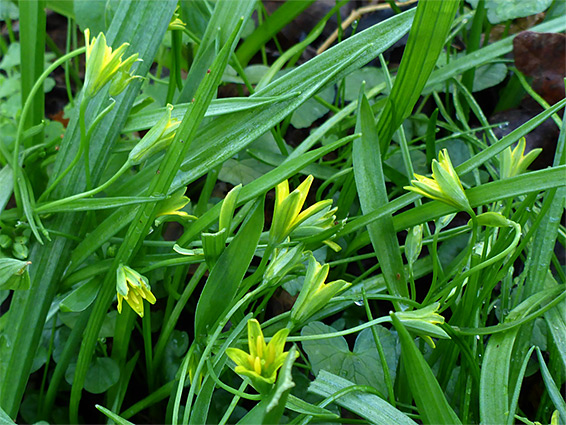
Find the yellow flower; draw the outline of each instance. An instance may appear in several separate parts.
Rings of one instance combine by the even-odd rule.
[[[137,53],[122,61],[122,56],[130,43],[124,43],[113,51],[111,47],[107,45],[106,38],[102,32],[91,40],[90,35],[90,29],[85,29],[86,55],[86,65],[84,89],[85,96],[89,97],[94,95],[115,77],[118,77],[111,90],[113,96],[122,91],[133,77],[128,73],[131,67],[138,57]]]
[[[121,263],[117,270],[117,281],[116,285],[118,305],[117,309],[120,314],[122,310],[122,300],[125,299],[132,309],[142,318],[144,314],[143,300],[145,299],[153,305],[156,301],[156,297],[152,294],[148,279],[129,267],[122,264]]]
[[[270,391],[276,380],[278,370],[283,364],[288,356],[289,352],[284,352],[284,346],[290,329],[281,329],[275,334],[268,344],[266,344],[261,327],[258,321],[251,318],[248,322],[248,337],[249,353],[236,348],[228,348],[225,353],[236,363],[235,372],[242,376],[249,378],[253,387],[260,393],[265,393]]]
[[[394,313],[407,329],[418,335],[433,348],[435,347],[434,341],[432,340],[431,336],[439,338],[450,339],[449,335],[437,324],[443,324],[445,321],[444,317],[436,312],[441,305],[437,302],[423,308],[412,311],[398,312]]]
[[[513,177],[525,172],[530,164],[531,164],[542,151],[543,150],[539,148],[531,150],[527,155],[524,155],[526,144],[525,138],[523,136],[519,141],[515,149],[507,148],[502,154],[500,175],[502,179]]]
[[[168,147],[175,137],[177,129],[181,123],[181,121],[175,118],[171,118],[171,112],[174,106],[168,103],[165,113],[160,119],[144,136],[129,153],[128,159],[131,165],[135,165],[139,164],[154,154]]]
[[[343,280],[337,280],[332,282],[324,283],[329,274],[329,264],[321,266],[311,254],[302,289],[291,311],[291,319],[295,324],[304,322],[328,303],[335,295],[351,285],[351,284]]]
[[[412,186],[406,186],[403,188],[417,193],[426,197],[446,203],[458,209],[472,213],[472,210],[459,178],[451,162],[450,158],[446,149],[439,152],[439,160],[433,160],[432,165],[432,179],[415,173],[416,180],[411,181]]]
[[[332,200],[326,200],[318,202],[305,210],[300,212],[306,200],[311,185],[314,177],[310,174],[293,192],[289,193],[289,185],[287,180],[283,181],[275,187],[276,195],[273,219],[270,231],[269,238],[271,244],[277,244],[281,242],[298,226],[308,218],[331,204]]]
[[[173,221],[177,221],[184,225],[192,221],[197,219],[197,217],[182,210],[190,201],[190,199],[184,195],[187,188],[183,187],[172,194],[166,199],[161,202],[158,210],[156,216],[154,223],[156,227],[165,222]]]

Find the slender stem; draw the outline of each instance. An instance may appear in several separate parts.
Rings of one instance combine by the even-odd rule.
[[[80,150],[84,155],[84,166],[86,185],[87,190],[90,190],[92,187],[90,173],[90,163],[89,159],[90,155],[90,145],[86,130],[86,108],[88,104],[88,98],[83,96],[80,106],[79,116],[80,138]],[[81,157],[78,153],[76,157]]]
[[[69,165],[65,169],[64,171],[59,174],[55,180],[44,192],[41,196],[39,200],[45,199],[48,195],[61,181],[79,161],[83,152],[84,148],[83,137],[83,132],[85,111],[88,101],[89,100],[83,97],[80,104],[80,110],[79,119],[81,130],[81,141],[79,147],[75,156]]]
[[[206,361],[207,368],[210,375],[216,384],[221,388],[228,392],[241,398],[247,399],[249,400],[258,401],[262,399],[262,394],[249,394],[231,387],[220,380],[220,379],[215,372],[212,364],[209,357]]]
[[[219,422],[219,425],[225,425],[228,421],[232,413],[240,399],[239,395],[235,395],[232,400],[228,408]],[[244,381],[239,387],[239,391],[244,391],[248,384]]]
[[[215,343],[226,324],[237,311],[251,299],[261,292],[264,289],[261,285],[253,291],[247,294],[236,303],[219,323],[213,335],[208,339],[206,348],[203,353],[194,373],[189,392],[186,399],[184,416],[183,417],[183,423],[188,423],[188,418],[190,417],[192,401],[197,387],[196,383],[204,367],[206,360],[211,353]],[[173,420],[173,424],[176,424],[178,419],[174,415]],[[177,409],[178,411],[178,406],[176,405]]]
[[[41,213],[50,209],[54,207],[64,205],[70,202],[87,197],[92,196],[101,192],[111,185],[126,171],[130,168],[131,164],[128,160],[123,165],[111,178],[101,185],[96,188],[65,198],[61,199],[41,205],[35,209],[37,213]],[[77,156],[75,159],[79,158]]]
[[[14,170],[18,165],[19,149],[24,131],[24,126],[31,107],[33,103],[32,100],[39,89],[43,89],[43,84],[45,80],[57,67],[74,57],[85,52],[86,48],[83,47],[67,54],[58,59],[43,72],[37,80],[31,90],[24,104],[20,118],[16,135],[16,140],[14,147],[12,162],[12,166]]]
[[[384,376],[384,380],[388,391],[389,401],[392,406],[396,408],[396,401],[393,386],[385,353],[378,334],[375,327],[372,326],[371,329],[376,347],[379,355],[380,361]],[[367,316],[371,322],[373,318],[366,294],[365,288],[362,286],[362,295]]]

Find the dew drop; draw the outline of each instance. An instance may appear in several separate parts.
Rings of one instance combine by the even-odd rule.
[[[364,305],[363,300],[357,300],[359,301],[355,301],[354,304],[359,307],[363,306]]]

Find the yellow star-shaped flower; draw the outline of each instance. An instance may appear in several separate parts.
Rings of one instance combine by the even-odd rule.
[[[249,378],[253,387],[260,393],[265,393],[270,391],[276,380],[278,369],[282,366],[286,359],[289,352],[284,352],[284,346],[290,329],[281,329],[275,334],[268,344],[266,344],[261,327],[258,321],[251,318],[248,322],[248,337],[249,353],[237,348],[227,348],[226,353],[236,364],[235,372],[242,376]]]

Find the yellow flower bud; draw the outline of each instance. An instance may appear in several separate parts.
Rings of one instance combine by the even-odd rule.
[[[121,263],[117,270],[117,281],[116,285],[118,305],[117,309],[120,314],[122,310],[122,301],[125,299],[133,310],[142,318],[144,314],[143,300],[145,299],[152,304],[156,303],[156,299],[151,290],[148,279],[129,267],[122,264]]]

